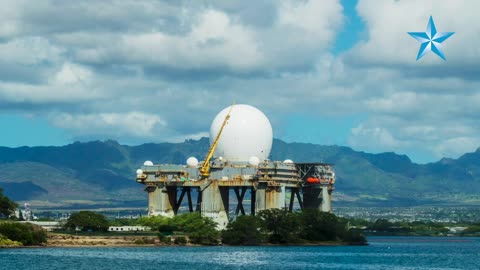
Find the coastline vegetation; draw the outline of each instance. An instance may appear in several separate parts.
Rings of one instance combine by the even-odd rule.
[[[10,217],[10,216],[14,214],[14,212],[18,205],[3,194],[3,190],[0,186],[0,219],[6,219]]]
[[[109,223],[106,217],[102,214],[91,211],[79,211],[81,212],[71,214],[71,215],[67,221],[64,225],[65,230],[72,230],[76,231],[77,230],[93,232],[98,232],[98,231],[102,232],[108,231]]]
[[[178,215],[172,218],[167,218],[159,216],[153,217],[144,217],[137,219],[118,219],[111,222],[111,226],[148,226],[159,233],[159,240],[164,243],[173,243],[181,245],[187,244],[210,245],[216,245],[220,243],[230,245],[251,245],[274,244],[278,245],[301,244],[366,244],[366,239],[359,233],[347,228],[347,220],[337,217],[333,214],[322,212],[318,210],[304,210],[300,212],[291,213],[282,209],[263,210],[256,216],[239,216],[228,224],[226,230],[218,231],[214,222],[210,219],[202,216],[198,213],[187,213]]]
[[[361,232],[366,235],[387,236],[453,236],[451,235],[460,236],[480,236],[480,223],[451,223],[439,222],[417,221],[390,221],[386,219],[378,219],[374,222],[360,219],[349,219],[349,225],[353,230]]]
[[[40,245],[44,245],[47,241],[47,233],[39,226],[28,223],[19,223],[8,221],[0,222],[0,235],[3,237],[0,237],[0,245],[1,247],[3,242],[6,246],[10,243],[15,246],[19,243],[24,246]]]
[[[262,211],[256,216],[241,216],[227,225],[227,229],[222,232],[222,239],[223,243],[231,245],[285,244],[323,244],[327,243],[334,244],[367,244],[366,239],[358,232],[351,231],[347,227],[347,221],[330,213],[322,212],[316,209],[306,209],[300,212],[296,212],[292,213],[282,209],[270,209]]]
[[[9,239],[1,234],[0,235],[0,248],[3,247],[19,247],[24,245],[22,243],[17,241],[13,241]]]
[[[15,222],[14,212],[18,205],[3,194],[3,189],[0,187],[0,247],[11,247],[39,245],[44,245],[47,241],[47,233],[39,226],[28,223],[19,223]]]

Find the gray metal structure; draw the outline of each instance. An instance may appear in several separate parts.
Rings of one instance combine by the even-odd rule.
[[[204,216],[212,218],[217,223],[219,228],[225,228],[229,220],[236,215],[249,213],[253,216],[261,210],[286,208],[290,211],[293,211],[296,199],[300,208],[316,208],[326,212],[331,212],[331,194],[334,189],[335,177],[332,164],[318,163],[284,163],[276,161],[264,161],[256,166],[252,166],[246,163],[231,163],[217,159],[211,162],[210,175],[208,179],[201,179],[198,167],[189,167],[185,165],[178,165],[164,164],[142,167],[142,174],[137,175],[136,182],[146,185],[145,189],[148,193],[148,214],[172,217],[177,214],[180,206],[185,199],[190,212],[198,211]],[[237,203],[233,212],[229,208],[232,189]],[[245,210],[246,205],[245,194],[250,191],[249,211]],[[197,192],[197,199],[194,203],[192,198],[192,192]],[[291,195],[287,203],[287,194]]]

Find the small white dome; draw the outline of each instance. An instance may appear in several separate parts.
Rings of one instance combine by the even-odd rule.
[[[146,161],[145,161],[143,165],[146,166],[153,166],[153,162],[148,160]]]
[[[199,163],[198,159],[194,157],[189,157],[186,162],[187,164],[187,166],[192,167],[197,167]]]
[[[217,160],[222,161],[223,159],[223,157],[221,156],[217,158],[219,159]]]
[[[250,156],[248,163],[250,164],[248,165],[254,166],[258,166],[259,162],[260,164],[260,159],[258,157],[254,156],[252,156],[251,158]]]
[[[142,175],[143,174],[143,170],[139,169],[136,171],[137,176],[138,175]]]
[[[282,162],[285,164],[293,164],[294,163],[291,159],[287,159]]]

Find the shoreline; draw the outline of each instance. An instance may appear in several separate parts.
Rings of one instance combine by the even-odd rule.
[[[72,248],[107,248],[126,247],[130,248],[145,247],[204,247],[213,246],[217,247],[221,246],[226,247],[251,247],[255,246],[274,247],[312,246],[365,246],[369,243],[357,242],[334,242],[330,241],[326,242],[308,243],[273,244],[245,245],[229,245],[223,244],[211,245],[183,244],[165,243],[160,241],[158,237],[150,236],[121,236],[117,235],[113,236],[80,236],[63,234],[49,233],[47,242],[43,245],[31,246],[0,246],[0,248]]]
[[[201,245],[188,243],[186,244],[179,244],[162,242],[155,236],[123,236],[119,235],[109,236],[77,236],[71,235],[50,233],[46,247],[195,247],[218,246],[353,246],[368,245],[368,242],[348,242],[332,241],[309,243],[299,243],[277,244],[268,244],[270,243],[255,245],[229,245],[225,244],[209,245]]]
[[[167,247],[298,247],[313,246],[311,247],[320,246],[330,247],[339,246],[368,246],[368,243],[339,243],[333,244],[320,243],[316,244],[277,244],[279,245],[271,244],[249,245],[226,245],[222,244],[216,245],[196,245],[188,244],[184,245],[172,244],[158,244],[138,245],[134,244],[126,245],[66,245],[49,245],[49,244],[42,246],[1,246],[0,249],[13,249],[36,248],[139,248],[154,247],[158,248]]]

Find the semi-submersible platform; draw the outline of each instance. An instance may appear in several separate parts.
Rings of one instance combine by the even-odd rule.
[[[335,177],[333,165],[324,163],[295,163],[290,160],[280,161],[260,160],[255,157],[247,161],[230,161],[223,157],[213,158],[214,154],[223,131],[229,121],[231,112],[230,108],[204,160],[199,163],[195,158],[190,158],[185,165],[163,164],[154,164],[148,160],[137,172],[136,182],[145,185],[148,196],[148,215],[153,216],[159,215],[167,217],[172,217],[178,213],[181,205],[186,205],[190,212],[200,212],[202,216],[211,218],[217,223],[219,228],[225,228],[228,222],[236,216],[248,214],[254,215],[263,210],[270,209],[286,209],[291,212],[298,208],[315,208],[327,212],[331,212],[331,196],[334,189]]]

